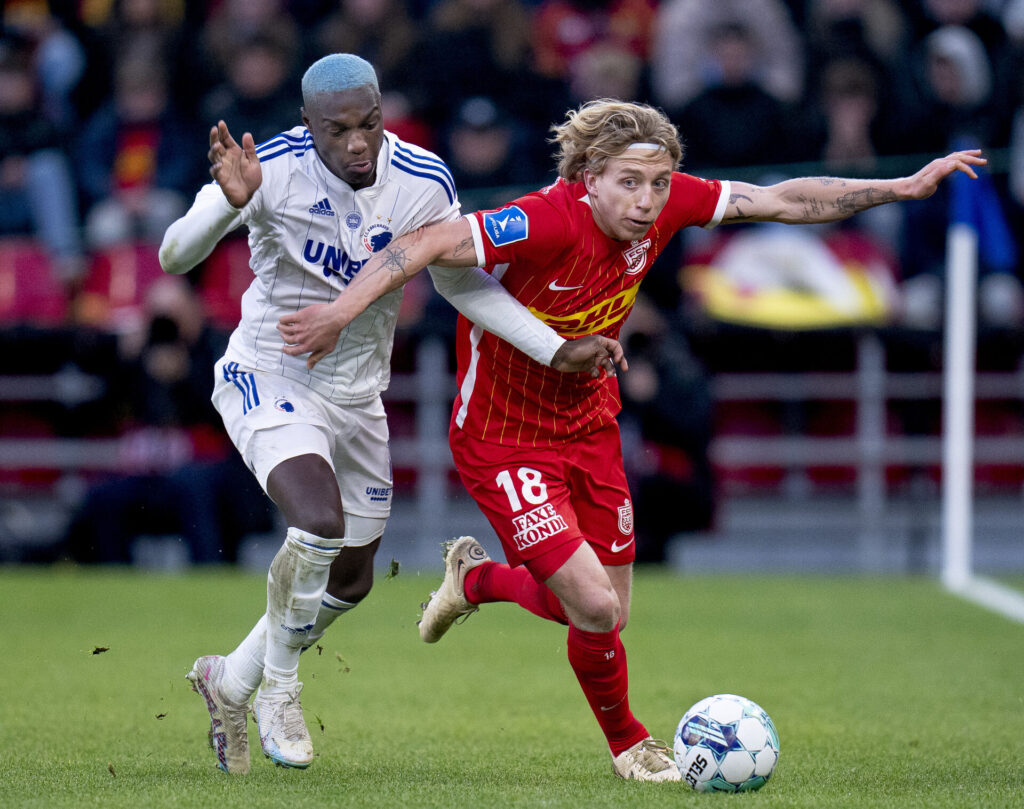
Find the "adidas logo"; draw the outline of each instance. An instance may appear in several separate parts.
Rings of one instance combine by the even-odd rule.
[[[329,200],[325,197],[314,206],[308,209],[311,214],[334,217],[336,215],[331,206]]]

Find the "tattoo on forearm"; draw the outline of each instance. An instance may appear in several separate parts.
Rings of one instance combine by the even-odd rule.
[[[385,252],[382,263],[382,267],[393,274],[400,273],[406,278],[409,278],[405,271],[410,262],[404,249],[393,247],[385,248]]]
[[[452,257],[458,257],[462,255],[466,252],[475,252],[474,242],[472,237],[467,237],[458,244],[455,247],[452,251]]]
[[[748,203],[753,204],[753,201],[751,197],[747,195],[735,193],[731,193],[729,199],[729,205],[736,205],[737,216],[733,217],[733,219],[740,220],[753,218],[742,210],[739,205],[740,200],[744,200]]]
[[[852,191],[837,198],[834,203],[836,208],[842,215],[847,216],[878,205],[895,201],[897,197],[893,191],[886,191],[873,187],[869,187],[856,191]]]

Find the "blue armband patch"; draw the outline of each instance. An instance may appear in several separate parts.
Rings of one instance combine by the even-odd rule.
[[[483,217],[483,229],[494,246],[499,247],[525,240],[528,236],[528,217],[519,206],[513,205],[497,211],[485,213]]]

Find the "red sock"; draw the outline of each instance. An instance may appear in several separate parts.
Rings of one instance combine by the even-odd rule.
[[[512,602],[545,619],[564,624],[569,623],[558,597],[545,585],[535,579],[524,566],[512,568],[503,563],[485,562],[467,573],[464,584],[466,596],[471,603]]]
[[[614,757],[650,735],[645,727],[634,717],[629,707],[628,694],[628,671],[625,651],[620,639],[618,629],[605,633],[583,631],[570,624],[568,636],[568,658],[591,708],[607,740]]]

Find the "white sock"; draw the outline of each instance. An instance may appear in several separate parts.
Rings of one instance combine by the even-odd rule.
[[[236,702],[246,702],[259,686],[262,679],[266,652],[266,631],[267,621],[265,613],[237,648],[226,656],[224,675],[222,690],[229,699]]]
[[[268,576],[267,622],[266,627],[267,640],[262,691],[268,693],[293,691],[297,685],[297,673],[299,654],[315,624],[329,576],[331,564],[344,543],[344,538],[323,538],[290,526],[284,543],[271,564]]]
[[[327,629],[336,618],[357,606],[356,603],[347,602],[332,596],[325,591],[321,600],[320,606],[313,629],[309,633],[302,650],[304,651],[309,648],[324,635]]]
[[[226,657],[224,676],[221,687],[224,694],[234,702],[247,702],[262,682],[267,645],[266,627],[267,619],[264,613],[240,645]],[[309,633],[301,651],[308,649],[320,639],[334,620],[357,605],[334,597],[325,591],[313,628]]]

